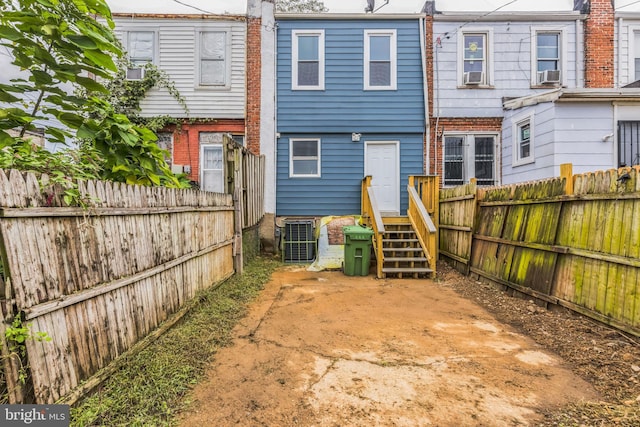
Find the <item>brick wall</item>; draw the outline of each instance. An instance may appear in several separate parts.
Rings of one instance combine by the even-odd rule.
[[[177,130],[175,127],[168,130],[174,133],[172,152],[173,152],[173,164],[178,165],[188,165],[192,168],[189,177],[190,180],[199,182],[199,156],[200,152],[199,139],[199,132],[220,132],[236,134],[244,134],[245,128],[244,120],[212,120],[204,123],[182,124]]]
[[[430,173],[433,174],[443,175],[443,135],[446,133],[459,133],[492,132],[496,133],[500,136],[502,127],[502,117],[474,118],[441,118],[437,121],[435,117],[430,117],[431,139],[429,155]],[[500,162],[500,152],[496,152],[496,161]]]
[[[612,0],[592,0],[591,2],[589,15],[585,23],[585,87],[590,88],[610,88],[614,87],[614,36],[615,18]]]
[[[246,132],[245,139],[248,150],[256,155],[260,155],[260,124],[261,102],[261,38],[262,18],[249,18],[247,26],[247,49],[246,54],[247,66],[246,123]]]

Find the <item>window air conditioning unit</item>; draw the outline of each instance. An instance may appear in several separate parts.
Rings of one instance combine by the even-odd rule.
[[[127,68],[126,75],[126,80],[141,80],[144,78],[145,74],[145,69],[143,68]]]
[[[464,84],[467,85],[478,85],[484,82],[484,72],[478,71],[473,71],[471,72],[465,72],[464,75]]]
[[[546,71],[541,71],[537,73],[538,79],[539,84],[558,83],[560,82],[560,70],[544,70]]]

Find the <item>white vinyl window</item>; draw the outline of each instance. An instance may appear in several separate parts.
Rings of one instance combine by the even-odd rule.
[[[557,30],[534,28],[532,31],[532,85],[536,85],[559,84],[563,82],[565,65],[564,54],[565,49],[562,30]]]
[[[534,134],[533,117],[530,116],[516,121],[513,127],[513,165],[516,166],[534,162]]]
[[[222,141],[223,133],[203,132],[199,132],[199,141],[201,149],[200,156],[201,181],[200,186],[202,190],[221,193],[225,193],[224,153]]]
[[[129,31],[126,35],[126,48],[130,65],[127,71],[127,80],[141,80],[144,76],[144,66],[148,63],[153,63],[155,54],[155,31]]]
[[[397,53],[396,30],[365,30],[364,35],[364,90],[396,90],[397,86]]]
[[[173,139],[173,132],[160,132],[156,134],[158,138],[157,144],[160,148],[169,152],[165,158],[169,166],[173,165],[172,164]]]
[[[491,49],[492,43],[492,31],[489,29],[485,30],[470,30],[460,33],[458,40],[459,55],[458,58],[458,85],[470,88],[481,86],[488,86],[492,85]]]
[[[320,139],[290,139],[290,177],[321,177],[321,170]]]
[[[640,80],[640,29],[633,29],[630,35],[631,43],[630,50],[631,54],[630,57],[630,61],[631,77],[629,83],[631,83]]]
[[[294,30],[292,33],[292,90],[324,90],[324,31],[320,30]]]
[[[445,135],[444,156],[444,186],[451,186],[461,185],[469,182],[470,178],[476,178],[478,185],[485,186],[496,185],[496,160],[497,134],[459,134],[457,135]]]
[[[198,82],[198,86],[215,87],[227,87],[230,81],[229,52],[229,31],[225,30],[217,30],[215,31],[200,31],[198,34]]]

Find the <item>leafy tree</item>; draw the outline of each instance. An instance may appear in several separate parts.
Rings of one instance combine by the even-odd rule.
[[[34,147],[26,148],[25,131],[35,129],[34,121],[43,124],[49,141],[65,143],[73,137],[84,141],[80,149],[85,153],[74,156],[96,165],[96,177],[135,184],[152,185],[183,186],[167,165],[163,151],[155,143],[157,137],[152,131],[131,122],[126,115],[117,112],[109,102],[95,94],[108,94],[109,90],[100,81],[109,82],[118,72],[117,61],[124,55],[113,33],[114,23],[105,0],[0,0],[0,44],[11,52],[14,64],[24,71],[26,78],[12,80],[12,84],[0,84],[0,157],[31,152],[31,156],[21,156],[22,162],[13,162],[14,167],[48,173],[55,178],[64,169],[63,178],[70,180],[66,173],[72,173],[73,167],[64,166],[57,162],[74,162],[73,156],[63,156],[54,162],[46,162],[47,154]],[[14,138],[8,133],[8,129],[20,129],[20,135]],[[60,170],[51,170],[51,164],[59,166]],[[98,15],[105,24],[95,20]],[[77,96],[83,92],[90,95]],[[70,86],[75,90],[64,90]]]
[[[277,12],[304,13],[306,12],[311,13],[321,13],[328,12],[328,9],[321,0],[276,0],[275,8]]]

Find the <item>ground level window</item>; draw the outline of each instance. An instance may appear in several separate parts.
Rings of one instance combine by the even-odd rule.
[[[618,165],[619,167],[640,165],[640,121],[620,121],[618,124]]]
[[[201,151],[200,155],[201,179],[200,186],[202,190],[223,193],[225,192],[224,156],[222,140],[224,134],[209,132],[200,132],[199,139]]]
[[[496,135],[484,135],[465,134],[461,135],[449,135],[445,136],[444,145],[444,186],[454,186],[468,183],[471,178],[477,178],[477,185],[486,186],[496,185]]]
[[[290,177],[320,177],[320,139],[290,139]]]

